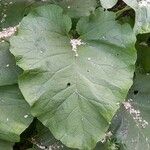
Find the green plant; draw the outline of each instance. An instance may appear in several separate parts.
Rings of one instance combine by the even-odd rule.
[[[149,0],[118,0],[46,0],[2,0],[0,3],[0,94],[0,110],[1,114],[0,121],[0,150],[26,150],[24,149],[33,150],[73,150],[77,149],[82,150],[133,150],[150,149],[149,117],[150,109],[150,42],[150,14],[149,10],[150,4]]]

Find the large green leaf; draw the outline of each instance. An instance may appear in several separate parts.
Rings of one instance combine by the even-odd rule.
[[[112,129],[116,135],[117,138],[119,142],[123,144],[123,149],[128,150],[139,150],[143,149],[148,150],[150,149],[150,124],[149,126],[150,118],[149,116],[150,112],[150,83],[150,75],[148,74],[136,74],[136,76],[134,84],[129,94],[129,101],[124,104],[127,108],[127,104],[129,107],[128,109],[123,106],[121,108],[114,119]]]
[[[13,143],[1,140],[0,141],[0,150],[13,150]]]
[[[19,82],[20,88],[25,98],[32,108],[32,114],[37,117],[42,123],[48,127],[56,138],[60,140],[69,147],[90,150],[95,147],[97,141],[101,140],[104,137],[110,122],[114,114],[118,108],[118,103],[123,101],[132,83],[132,79],[134,70],[134,65],[136,58],[136,53],[134,47],[135,41],[135,37],[132,33],[131,28],[127,25],[122,26],[116,22],[114,14],[107,12],[98,9],[94,14],[89,17],[84,18],[79,21],[77,28],[80,37],[77,39],[70,38],[68,34],[71,28],[71,19],[65,15],[62,14],[62,10],[59,6],[52,5],[40,7],[32,12],[22,20],[19,28],[18,35],[13,37],[11,40],[11,52],[15,55],[18,65],[24,70],[24,74],[21,77]]]
[[[17,85],[16,86],[17,80],[17,74],[19,74],[19,72],[17,72],[16,66],[14,62],[14,59],[8,50],[9,46],[9,44],[5,42],[1,42],[0,45],[0,65],[1,69],[0,74],[0,113],[0,139],[2,139],[15,142],[15,141],[19,141],[19,137],[22,132],[28,127],[32,120],[32,117],[29,116],[29,107],[27,103],[25,101]]]
[[[102,6],[107,9],[110,8],[111,8],[116,4],[118,0],[100,0]]]

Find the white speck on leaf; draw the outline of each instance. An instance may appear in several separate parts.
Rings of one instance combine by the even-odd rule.
[[[139,7],[145,7],[150,6],[150,0],[142,0],[138,2]]]
[[[117,106],[121,106],[120,105],[119,101],[118,103],[116,103]]]
[[[5,38],[7,38],[15,34],[15,33],[17,29],[16,25],[15,27],[4,28],[0,33],[0,39]]]
[[[0,41],[3,43],[6,41],[4,40]]]
[[[72,47],[72,51],[76,52],[75,53],[75,56],[78,57],[77,46],[84,45],[86,44],[80,40],[82,39],[72,39],[71,38],[70,43]]]
[[[110,131],[106,133],[105,132],[105,136],[101,141],[102,143],[106,142],[107,139],[110,139],[112,135],[113,135],[111,131]]]
[[[28,116],[29,115],[25,115],[24,118],[27,118]]]
[[[131,104],[130,102],[132,101],[130,100],[126,102],[123,102],[123,104],[126,110],[128,111],[135,121],[137,126],[143,128],[147,128],[145,127],[149,124],[148,123],[147,121],[142,119],[140,111],[135,109],[134,108]]]
[[[103,35],[102,39],[106,39],[105,35],[104,37]]]
[[[6,67],[9,67],[11,65],[7,64]]]

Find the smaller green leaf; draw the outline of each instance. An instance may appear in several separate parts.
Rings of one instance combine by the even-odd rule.
[[[103,7],[107,9],[111,8],[116,4],[118,0],[100,0],[102,7]]]
[[[140,34],[149,33],[150,31],[150,4],[146,4],[145,6],[140,6],[139,4],[139,8],[134,11],[136,11],[136,15],[135,22],[134,30],[136,34]]]
[[[0,121],[0,139],[2,139],[14,142],[19,141],[20,137],[20,134],[28,127],[32,120],[32,118],[30,114],[30,110],[29,106],[24,99],[18,87],[17,82],[19,71],[18,67],[16,67],[15,61],[13,56],[12,55],[8,50],[10,45],[6,42],[0,42],[0,68],[1,66],[0,73]]]
[[[150,5],[148,1],[142,0],[141,1],[135,0],[123,0],[125,3],[134,9],[136,14],[135,21],[134,30],[136,34],[140,34],[149,33],[150,31]]]
[[[19,141],[20,137],[20,134],[28,127],[32,120],[32,117],[30,116],[29,107],[28,105],[21,94],[19,89],[17,85],[10,85],[8,86],[4,86],[0,87],[0,115],[1,113],[0,120],[0,138],[3,139],[14,142]]]
[[[136,76],[133,87],[132,88],[129,93],[128,100],[129,101],[125,102],[114,118],[114,120],[112,126],[112,130],[114,134],[115,132],[116,137],[120,143],[121,143],[124,150],[131,150],[136,149],[134,150],[139,150],[143,149],[148,150],[150,149],[150,123],[149,125],[150,119],[149,115],[150,113],[150,83],[150,75],[148,74],[136,74]]]

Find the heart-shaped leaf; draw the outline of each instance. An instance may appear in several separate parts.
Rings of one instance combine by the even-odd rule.
[[[109,123],[118,108],[118,104],[124,100],[129,89],[132,83],[136,54],[134,46],[135,42],[135,37],[129,25],[124,25],[122,26],[116,22],[114,14],[97,9],[90,17],[86,17],[80,20],[77,26],[77,30],[80,35],[79,39],[74,39],[68,35],[71,28],[71,19],[62,13],[63,11],[60,7],[53,5],[48,5],[36,9],[23,19],[19,28],[18,35],[13,37],[11,40],[11,52],[15,55],[18,65],[24,70],[24,74],[21,77],[19,82],[20,88],[25,98],[32,108],[32,114],[37,117],[45,125],[49,128],[54,136],[69,147],[90,150],[95,147],[96,143],[104,137],[109,125]]]

